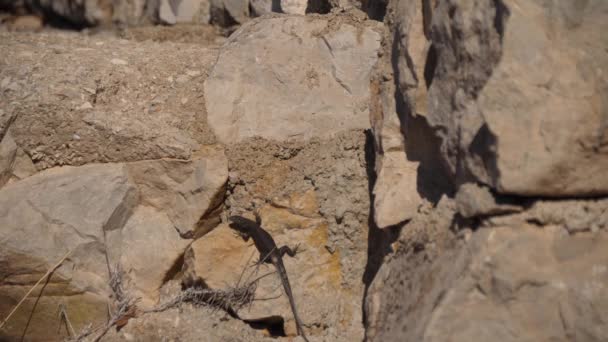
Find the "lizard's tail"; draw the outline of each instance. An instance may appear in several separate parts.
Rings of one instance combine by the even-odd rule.
[[[283,262],[279,259],[278,261],[279,265],[279,273],[281,278],[284,289],[289,300],[290,304],[296,323],[297,333],[307,342],[309,342],[305,334],[303,329],[303,325],[298,315],[294,298],[288,278],[285,269]]]

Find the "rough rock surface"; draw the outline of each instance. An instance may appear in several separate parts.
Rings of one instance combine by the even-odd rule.
[[[115,162],[165,158],[187,159],[192,157],[199,145],[214,142],[213,135],[206,126],[204,101],[201,82],[216,56],[216,50],[198,45],[167,43],[163,46],[153,42],[135,42],[108,37],[87,37],[74,34],[54,35],[43,33],[31,37],[37,44],[30,44],[27,36],[10,38],[8,33],[0,33],[0,49],[7,52],[0,56],[0,99],[4,116],[13,117],[10,131],[15,142],[32,160],[39,170],[59,165],[80,165],[93,162]],[[179,50],[179,58],[166,54],[167,49]]]
[[[582,3],[526,1],[390,1],[386,10],[387,31],[383,42],[383,54],[372,78],[372,124],[376,151],[375,222],[406,220],[385,230],[371,230],[370,242],[376,246],[367,261],[379,261],[365,297],[366,337],[368,341],[467,341],[476,340],[535,341],[606,340],[606,321],[599,312],[606,311],[606,248],[607,208],[603,190],[606,155],[602,148],[604,106],[597,96],[605,87],[606,56],[597,55],[606,40],[595,31],[606,22],[605,2],[591,1]],[[420,163],[409,175],[416,180],[416,190],[422,201],[407,193],[399,204],[388,201],[390,210],[378,204],[396,188],[402,188],[408,174],[382,180],[381,174],[395,174],[407,165],[404,161]],[[392,169],[394,155],[402,160],[401,169]],[[587,200],[570,196],[598,196]],[[555,75],[554,70],[569,69]],[[592,76],[587,67],[597,71]]]
[[[440,3],[433,16],[432,39],[437,58],[428,77],[430,110],[427,119],[442,138],[441,155],[453,176],[460,182],[472,179],[489,185],[501,193],[535,196],[594,196],[608,193],[608,179],[603,175],[608,167],[607,130],[608,114],[606,100],[608,57],[604,52],[608,39],[599,33],[608,29],[605,15],[608,5],[605,1],[585,1],[575,5],[568,1],[555,2],[506,0],[502,1],[445,1]]]
[[[224,46],[217,61],[205,83],[205,93],[209,123],[219,140],[224,143],[233,143],[254,136],[280,140],[293,139],[308,139],[315,136],[326,137],[339,130],[362,129],[369,127],[368,109],[369,93],[369,75],[377,58],[380,36],[375,30],[378,26],[370,22],[359,22],[347,16],[334,16],[329,18],[281,16],[273,18],[256,19],[236,31]]]
[[[311,250],[288,261],[288,271],[293,280],[295,290],[305,294],[316,287],[309,288],[309,279],[322,279],[326,284],[317,286],[333,286],[335,279],[339,279],[339,287],[333,292],[335,299],[326,299],[318,294],[296,298],[305,315],[304,323],[313,323],[312,334],[322,340],[357,340],[362,338],[361,313],[361,302],[365,265],[357,261],[366,259],[369,216],[369,190],[368,176],[372,166],[369,159],[372,155],[370,138],[360,131],[338,133],[333,139],[313,139],[307,142],[274,142],[258,138],[246,140],[228,147],[227,152],[230,173],[226,203],[227,215],[247,213],[257,208],[265,219],[265,224],[284,243],[291,245],[299,242]],[[310,276],[316,272],[306,267],[319,261],[307,260],[307,255],[317,255],[324,260],[328,258],[326,250],[331,253],[332,265],[327,273],[318,277]],[[313,189],[322,223],[308,218],[315,217],[314,205],[306,204],[312,202],[297,200],[308,196],[297,195],[308,193]],[[291,318],[285,298],[280,298],[275,309],[262,308],[259,312],[286,312],[285,320]],[[329,312],[326,303],[336,304],[337,311]],[[300,229],[300,222],[313,222],[309,228]],[[243,246],[242,240],[235,239],[236,246]],[[338,265],[333,264],[334,258],[339,259]],[[325,229],[328,237],[323,236]],[[321,320],[320,325],[313,325]],[[307,238],[316,235],[315,239]],[[245,254],[245,259],[251,255]]]
[[[190,241],[180,238],[179,229],[188,228],[192,230],[206,220],[212,220],[214,216],[200,217],[202,213],[213,212],[213,206],[221,204],[224,183],[227,179],[227,164],[222,152],[191,161],[158,160],[121,164],[94,164],[78,167],[53,168],[6,186],[0,192],[1,211],[0,216],[0,256],[3,278],[0,284],[0,295],[3,299],[0,311],[4,317],[19,298],[44,272],[67,252],[73,251],[67,261],[53,275],[37,306],[33,308],[35,297],[28,300],[7,327],[7,336],[17,336],[24,330],[30,311],[36,314],[27,335],[33,338],[47,335],[59,304],[65,296],[76,295],[65,305],[70,317],[77,316],[77,320],[71,322],[77,330],[89,323],[97,324],[106,319],[107,312],[103,308],[110,295],[108,270],[120,266],[126,275],[124,281],[131,294],[142,299],[141,305],[150,306],[158,300],[158,291],[172,267],[183,253]]]
[[[458,239],[450,238],[447,232],[451,221],[431,219],[435,226],[446,231],[444,238],[433,238],[432,243],[419,232],[429,231],[428,227],[419,230],[418,236],[410,233],[403,241],[420,243],[419,248],[408,248],[407,244],[395,253],[379,272],[368,296],[367,308],[369,317],[367,336],[369,341],[469,341],[473,339],[512,341],[553,340],[558,341],[580,340],[601,341],[608,336],[606,320],[601,314],[607,307],[605,282],[608,275],[606,264],[608,257],[603,246],[608,238],[605,230],[571,235],[554,226],[537,227],[528,225],[505,226],[466,232]],[[417,221],[410,229],[420,229]]]

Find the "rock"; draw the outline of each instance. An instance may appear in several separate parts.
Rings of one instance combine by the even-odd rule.
[[[176,21],[180,23],[209,23],[210,17],[210,4],[209,0],[180,0],[175,13],[176,17]]]
[[[26,32],[37,32],[43,29],[44,24],[42,18],[38,16],[30,15],[25,15],[23,16],[16,16],[13,20],[9,21],[8,29],[11,31]]]
[[[0,266],[5,277],[0,281],[0,314],[3,318],[29,287],[68,251],[74,251],[64,264],[56,271],[35,310],[36,314],[28,332],[28,337],[42,336],[53,339],[61,339],[63,332],[57,332],[56,338],[49,335],[49,331],[56,332],[56,308],[66,298],[71,298],[66,309],[76,331],[80,331],[86,324],[106,322],[107,304],[110,294],[108,268],[124,270],[122,282],[129,295],[141,298],[140,306],[146,308],[156,303],[159,297],[159,288],[171,275],[190,241],[180,237],[180,230],[193,236],[210,228],[218,219],[216,209],[222,203],[227,172],[227,163],[222,151],[201,151],[198,159],[187,161],[164,160],[123,163],[94,164],[78,167],[53,168],[5,186],[0,191]],[[34,301],[29,299],[15,317],[8,323],[6,336],[21,336]]]
[[[7,132],[0,143],[0,188],[9,182],[19,180],[34,174],[36,170],[31,160],[22,149],[17,146],[12,137],[10,132]]]
[[[210,23],[224,27],[228,27],[239,24],[243,24],[249,20],[249,0],[210,0]]]
[[[300,211],[296,208],[285,208],[268,205],[260,209],[264,229],[268,230],[279,246],[300,244],[300,252],[293,258],[285,256],[284,261],[300,317],[307,327],[320,323],[320,318],[329,315],[340,304],[335,294],[340,288],[340,266],[337,254],[332,255],[324,248],[327,241],[327,224],[316,215],[311,218],[293,213]],[[201,277],[206,284],[213,288],[223,288],[236,285],[239,280],[243,283],[274,272],[274,267],[270,264],[262,264],[258,270],[250,265],[257,260],[259,255],[253,244],[244,242],[228,225],[224,224],[194,242],[186,255],[187,274],[194,277]],[[284,293],[279,276],[275,274],[260,279],[256,292],[256,298],[273,298],[268,300],[256,301],[249,307],[244,308],[237,313],[244,319],[258,319],[275,315],[281,316],[289,322],[287,330],[295,334],[295,324],[288,299]],[[294,203],[309,203],[304,206],[308,208],[314,192],[307,192],[303,194],[293,194],[292,199]]]
[[[383,267],[369,293],[368,309],[374,312],[374,328],[367,337],[371,341],[401,341],[405,340],[446,341],[496,340],[505,341],[542,340],[589,340],[600,341],[608,338],[608,321],[601,313],[608,308],[608,290],[604,285],[608,279],[608,254],[603,247],[608,241],[606,232],[563,235],[556,231],[523,225],[476,230],[465,242],[452,243],[452,248],[429,258],[428,252],[424,262],[421,255],[402,254]]]
[[[216,141],[202,116],[204,115],[203,80],[217,55],[215,51],[193,44],[186,44],[127,41],[109,36],[102,41],[77,39],[66,32],[45,36],[45,44],[32,45],[8,35],[0,39],[0,50],[5,51],[7,60],[20,60],[18,64],[9,64],[1,70],[0,83],[6,79],[9,84],[19,84],[19,92],[5,91],[1,93],[4,113],[0,115],[0,136],[5,126],[9,128],[16,145],[28,155],[39,170],[65,165],[81,165],[89,163],[124,162],[166,158],[188,160],[202,145],[212,144]],[[176,79],[193,70],[200,72],[199,76],[180,77],[182,83],[164,82],[170,75]],[[45,57],[43,69],[39,57],[51,47],[55,49]],[[185,106],[180,102],[185,96],[190,99]],[[175,51],[170,56],[165,53],[168,48]],[[84,105],[83,110],[74,110]]]
[[[412,218],[417,212],[423,201],[418,192],[417,187],[417,181],[418,163],[408,161],[403,151],[384,153],[382,168],[377,177],[374,189],[374,216],[376,224],[380,228],[384,228],[394,226]]]
[[[44,14],[47,20],[52,21],[64,21],[79,26],[92,26],[111,22],[113,11],[113,4],[112,0],[94,0],[90,1],[68,0],[25,0],[26,7],[33,13]]]
[[[127,219],[134,205],[135,187],[130,184],[123,166],[118,164],[109,164],[103,167],[93,165],[76,168],[71,167],[52,169],[4,187],[0,191],[0,261],[0,268],[5,276],[0,283],[0,314],[4,317],[35,282],[68,251],[74,251],[60,268],[55,271],[40,300],[34,309],[37,294],[26,301],[6,325],[6,332],[1,332],[9,339],[20,337],[32,309],[35,314],[28,330],[28,338],[51,338],[52,334],[58,334],[56,322],[58,306],[65,297],[66,310],[75,329],[79,332],[87,323],[99,324],[106,321],[108,299],[110,294],[104,244],[104,228],[115,226]]]
[[[575,6],[567,1],[558,1],[548,6],[542,1],[528,1],[509,0],[497,2],[448,1],[440,3],[433,16],[432,39],[437,58],[436,64],[430,65],[429,114],[426,118],[435,129],[441,128],[441,156],[458,183],[472,180],[489,185],[499,193],[533,196],[595,196],[608,194],[608,179],[602,174],[608,167],[606,104],[603,100],[608,84],[605,74],[608,62],[604,49],[608,41],[598,33],[608,29],[604,14],[608,7],[605,1],[589,1]]]
[[[483,216],[488,216],[505,214],[522,211],[524,207],[512,203],[508,203],[508,200],[497,198],[491,193],[487,187],[483,187],[472,183],[468,183],[460,186],[455,198],[458,212],[465,218],[469,218]]]
[[[228,174],[228,164],[223,150],[211,147],[199,152],[198,158],[190,161],[172,160],[143,161],[126,164],[127,169],[140,190],[141,199],[143,203],[165,213],[178,233],[183,237],[192,238],[203,235],[219,223],[219,210],[222,203]]]
[[[173,8],[169,2],[169,0],[160,0],[160,3],[158,13],[158,18],[161,24],[173,25],[177,23],[177,19]]]
[[[256,17],[260,16],[274,12],[280,12],[280,5],[278,1],[274,0],[250,0],[250,4],[251,14],[252,17]]]
[[[385,31],[382,54],[374,69],[371,85],[370,119],[374,136],[376,181],[374,185],[374,218],[378,227],[384,228],[402,223],[413,218],[426,200],[436,202],[441,195],[432,192],[442,192],[446,186],[442,182],[441,168],[435,160],[435,154],[432,148],[433,140],[425,133],[430,133],[419,122],[415,115],[425,111],[425,99],[424,85],[419,85],[417,80],[424,80],[423,69],[429,44],[424,37],[424,21],[423,12],[419,1],[393,1],[390,5],[389,15],[390,29]],[[395,96],[397,89],[402,89],[404,100]]]
[[[608,228],[608,200],[604,199],[588,200],[538,200],[530,204],[528,210],[518,213],[496,217],[489,217],[484,221],[484,225],[494,227],[508,225],[519,225],[527,223],[532,223],[544,226],[558,226],[564,231],[572,234],[580,232],[588,232],[596,230]]]
[[[314,136],[329,136],[339,131],[353,129],[363,129],[369,126],[368,120],[369,78],[371,68],[375,62],[380,36],[375,30],[376,25],[369,21],[356,27],[348,23],[346,17],[335,17],[330,26],[328,19],[296,17],[291,16],[254,20],[235,32],[220,53],[219,58],[205,84],[205,96],[209,123],[219,140],[225,143],[233,143],[254,136],[280,140],[291,139],[308,139]]]
[[[299,15],[305,15],[306,13],[307,8],[308,4],[308,0],[280,0],[281,11],[284,13],[288,14]]]
[[[142,302],[138,303],[140,307],[152,307],[159,299],[159,290],[173,270],[174,265],[178,262],[185,249],[189,245],[190,241],[181,238],[166,214],[153,208],[145,206],[139,206],[121,230],[119,240],[114,234],[110,233],[109,244],[120,246],[119,258],[110,258],[110,262],[120,265],[122,269],[128,276],[127,284],[132,296],[142,298]]]

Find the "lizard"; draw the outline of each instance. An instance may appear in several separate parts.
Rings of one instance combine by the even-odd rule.
[[[261,227],[261,218],[256,214],[256,221],[251,220],[240,216],[232,216],[228,219],[231,221],[230,227],[236,230],[241,237],[246,241],[253,239],[254,244],[260,255],[260,262],[271,263],[275,266],[280,276],[284,289],[289,300],[293,315],[296,322],[297,333],[307,342],[308,340],[302,327],[303,325],[297,313],[296,306],[292,291],[282,257],[286,254],[293,258],[296,255],[299,245],[292,249],[287,246],[278,247],[270,234]]]

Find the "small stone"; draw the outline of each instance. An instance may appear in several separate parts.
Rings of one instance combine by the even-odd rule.
[[[83,103],[80,107],[78,107],[79,110],[83,110],[92,109],[93,107],[91,103],[87,101],[88,102]]]
[[[112,58],[110,62],[115,65],[127,65],[128,63],[127,61],[120,59],[116,58]]]
[[[190,76],[191,77],[196,77],[201,75],[201,72],[197,70],[188,70],[187,72],[186,70],[186,75]]]

